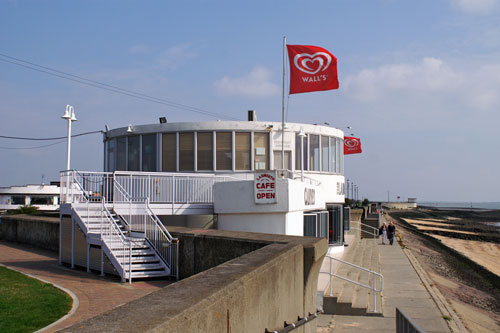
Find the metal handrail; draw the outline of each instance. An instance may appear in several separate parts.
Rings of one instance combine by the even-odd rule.
[[[171,235],[163,224],[151,208],[149,204],[149,199],[146,199],[145,204],[145,208],[144,233],[146,238],[164,262],[169,266],[171,275],[175,276],[178,281],[178,239],[171,236]],[[148,224],[147,217],[149,217],[151,223]]]
[[[330,259],[329,272],[324,272],[320,271],[320,273],[326,274],[330,274],[330,296],[333,296],[333,288],[332,290],[333,282],[333,277],[335,277],[362,287],[368,289],[372,290],[373,296],[374,308],[373,312],[377,312],[376,293],[382,292],[383,288],[383,284],[384,279],[383,275],[379,273],[343,260],[338,258],[327,255],[326,257]],[[346,264],[357,269],[370,273],[372,276],[372,286],[365,284],[361,283],[342,276],[338,275],[332,271],[332,260],[334,260],[344,264]],[[377,289],[375,276],[378,276],[380,279],[380,287],[381,288]]]
[[[319,186],[321,185],[321,182],[313,178],[306,176],[299,172],[290,170],[288,169],[276,169],[278,176],[281,176],[281,178],[286,178],[294,180],[299,180],[303,182],[308,183],[312,185]]]
[[[101,241],[105,243],[108,247],[111,253],[115,258],[119,264],[122,270],[122,278],[125,279],[127,278],[126,270],[125,267],[128,266],[128,279],[130,284],[132,281],[132,270],[131,266],[132,260],[132,243],[128,239],[123,233],[112,217],[111,213],[108,209],[106,205],[106,198],[103,196],[102,201],[101,220]],[[125,254],[128,249],[129,253],[127,260],[125,256],[121,257],[121,259],[115,256],[112,249],[116,241],[118,241],[121,249]],[[103,220],[106,219],[108,223],[106,225]]]

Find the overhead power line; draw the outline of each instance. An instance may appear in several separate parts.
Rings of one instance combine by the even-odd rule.
[[[47,141],[65,139],[67,138],[67,136],[50,138],[36,138],[20,137],[8,136],[0,135],[0,138],[8,139],[21,140],[40,141]],[[88,132],[72,135],[71,136],[72,138],[86,135],[98,133],[102,133],[102,131],[90,131],[92,132]]]
[[[170,107],[218,118],[222,118],[232,120],[240,120],[240,119],[212,112],[198,108],[156,97],[111,85],[68,73],[48,67],[40,65],[17,58],[4,54],[0,53],[0,60],[9,63],[22,67],[57,77],[108,91],[147,101],[163,105]]]
[[[36,149],[48,147],[63,143],[67,140],[62,140],[57,142],[45,145],[32,147],[0,147],[0,149],[11,150],[23,150]]]

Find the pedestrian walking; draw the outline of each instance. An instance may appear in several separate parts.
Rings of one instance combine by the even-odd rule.
[[[379,228],[379,235],[382,236],[382,245],[385,245],[387,241],[387,227],[386,223],[382,223],[384,224]]]
[[[396,227],[393,223],[392,220],[387,228],[387,231],[390,244],[391,245],[393,245],[395,233]]]

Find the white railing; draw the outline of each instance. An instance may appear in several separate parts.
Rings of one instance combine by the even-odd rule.
[[[81,172],[73,170],[61,171],[61,203],[92,201],[97,202],[101,196],[107,197],[109,202],[119,203],[144,202],[144,198],[150,198],[150,203],[189,204],[213,204],[213,187],[214,183],[241,180],[241,178],[226,176],[169,173],[117,172]]]
[[[360,236],[363,232],[366,234],[370,234],[368,235],[373,236],[373,239],[376,240],[379,233],[379,229],[371,226],[367,224],[363,223],[359,221],[351,221],[351,223],[359,223],[359,228],[352,226],[351,225],[351,230],[356,230],[360,231]],[[368,227],[366,228],[373,229],[371,231],[363,230],[363,227]]]
[[[170,275],[175,277],[178,281],[178,250],[179,242],[177,238],[173,238],[164,225],[154,213],[149,204],[148,198],[145,203],[144,228],[145,237],[149,242],[163,261],[170,269]]]
[[[324,272],[320,271],[320,273],[329,274],[330,278],[330,288],[329,295],[333,297],[333,278],[335,277],[340,279],[371,290],[373,295],[373,301],[374,307],[373,312],[377,312],[376,293],[382,292],[383,288],[383,283],[384,279],[382,274],[340,259],[326,255],[330,260],[329,272]],[[333,260],[337,261],[355,268],[365,272],[368,272],[371,276],[372,281],[371,285],[361,283],[339,275],[333,272],[333,267],[332,262]],[[379,277],[380,281],[380,286],[381,287],[377,288],[376,277]]]
[[[118,263],[121,269],[121,274],[122,280],[128,279],[130,284],[132,280],[132,243],[130,242],[116,223],[106,205],[106,200],[103,196],[102,200],[101,219],[101,241],[105,244],[109,251],[109,255],[113,256],[114,260]],[[121,255],[117,256],[115,251],[119,251]]]
[[[321,182],[317,180],[310,177],[304,176],[302,172],[298,171],[294,171],[286,169],[276,169],[278,177],[280,178],[284,178],[301,181],[312,185],[319,186],[321,185]]]

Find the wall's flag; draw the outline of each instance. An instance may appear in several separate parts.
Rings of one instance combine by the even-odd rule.
[[[314,46],[300,45],[287,45],[288,54],[290,63],[290,94],[336,89],[340,88],[337,75],[337,58],[324,48]]]
[[[344,139],[344,155],[360,153],[362,153],[361,144],[361,142],[359,138],[345,136]]]

